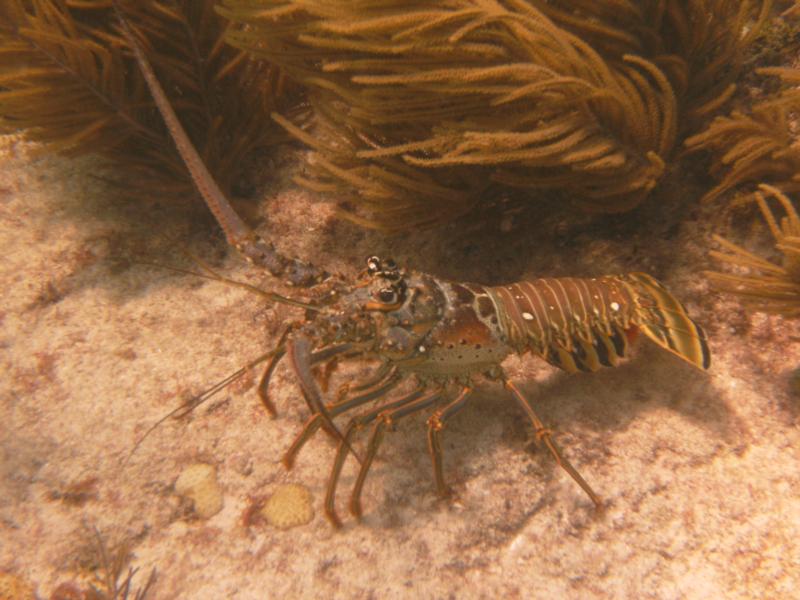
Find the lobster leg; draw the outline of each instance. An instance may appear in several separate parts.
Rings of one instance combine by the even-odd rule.
[[[330,418],[335,417],[351,409],[364,404],[383,395],[396,386],[400,377],[398,375],[377,388],[371,390],[360,395],[328,406]],[[320,413],[315,413],[308,420],[305,425],[283,457],[283,462],[287,469],[291,469],[294,463],[297,454],[305,444],[319,429],[325,422],[325,417]]]
[[[441,432],[444,428],[447,420],[457,413],[460,409],[464,407],[469,396],[472,391],[471,387],[465,386],[460,392],[457,397],[445,406],[435,411],[428,420],[428,445],[433,467],[434,475],[438,493],[440,497],[447,497],[450,492],[444,481],[443,470],[443,454],[441,446]]]
[[[382,440],[384,432],[387,428],[391,429],[395,421],[433,405],[441,399],[441,390],[436,390],[414,401],[390,410],[385,410],[377,415],[367,445],[367,452],[363,461],[351,494],[350,505],[350,511],[355,517],[360,518],[362,514],[362,508],[360,499],[366,477]]]
[[[281,335],[277,344],[278,350],[275,355],[271,358],[264,370],[258,388],[258,395],[268,413],[274,418],[277,413],[274,405],[270,399],[268,393],[269,384],[273,373],[278,364],[284,355],[286,351],[284,346],[286,339],[292,328],[288,326]]]
[[[502,380],[506,388],[510,391],[526,413],[530,419],[535,429],[537,441],[543,441],[557,462],[578,484],[590,498],[597,508],[601,508],[602,502],[589,485],[567,459],[562,456],[558,448],[551,438],[552,432],[545,427],[534,411],[530,403],[513,383],[503,376]]]
[[[395,401],[379,406],[364,414],[351,419],[344,434],[344,438],[349,443],[356,432],[373,421],[380,415],[388,410],[392,410],[411,403],[424,394],[424,388],[418,388],[409,394]],[[335,527],[340,527],[341,523],[335,511],[335,495],[338,482],[347,455],[345,443],[340,443],[334,461],[329,478],[325,502],[325,514]]]
[[[386,362],[380,365],[374,374],[367,379],[354,385],[345,384],[339,389],[338,396],[343,399],[349,392],[360,392],[377,385],[397,374],[398,368],[390,363]]]
[[[294,326],[290,326],[284,331],[279,340],[278,345],[278,349],[266,367],[264,371],[258,387],[258,395],[265,407],[273,418],[276,414],[276,410],[272,402],[269,397],[268,391],[272,376],[277,365],[281,359],[286,353],[285,341]],[[311,353],[310,364],[316,364],[332,357],[346,352],[352,348],[351,344],[339,344]]]
[[[360,382],[354,385],[350,389],[350,391],[362,391],[378,384],[390,377],[393,377],[397,371],[397,367],[388,362],[383,362],[378,368],[371,378]]]
[[[344,439],[342,433],[338,430],[322,400],[322,395],[311,371],[312,361],[311,342],[307,337],[299,336],[290,340],[287,347],[290,360],[307,404],[311,412],[320,414],[323,419],[323,423],[340,441]]]

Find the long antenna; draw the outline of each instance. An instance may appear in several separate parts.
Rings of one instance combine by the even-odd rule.
[[[292,285],[309,286],[326,279],[329,274],[312,265],[296,259],[289,259],[280,254],[272,245],[261,238],[240,218],[208,170],[176,115],[154,71],[121,8],[118,0],[111,1],[120,24],[122,33],[136,60],[153,99],[188,170],[197,189],[222,229],[229,244],[237,249],[247,260],[265,268],[274,276],[285,276]]]
[[[167,420],[173,417],[178,418],[188,414],[246,373],[251,368],[265,361],[275,355],[284,350],[284,347],[279,346],[272,350],[263,354],[244,366],[200,394],[189,399],[159,419],[142,434],[135,443],[133,448],[125,459],[122,464],[123,468],[128,463],[134,454],[149,435]]]

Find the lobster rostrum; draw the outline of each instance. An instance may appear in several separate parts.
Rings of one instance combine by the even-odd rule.
[[[310,418],[283,457],[290,468],[302,446],[322,428],[339,441],[326,492],[325,511],[332,523],[340,525],[334,503],[341,470],[351,453],[361,464],[350,498],[350,511],[357,517],[362,514],[360,493],[385,433],[409,415],[428,410],[428,444],[437,491],[443,496],[449,492],[444,480],[441,434],[447,423],[467,402],[477,376],[502,382],[532,421],[537,437],[599,508],[601,500],[562,454],[527,399],[502,371],[502,362],[511,353],[531,353],[568,372],[591,371],[617,364],[638,332],[701,370],[709,367],[710,356],[705,334],[677,299],[650,275],[639,273],[583,279],[575,278],[532,279],[498,287],[452,282],[398,267],[393,261],[372,256],[354,284],[332,276],[310,264],[285,257],[246,226],[215,183],[180,124],[127,21],[119,10],[120,27],[141,69],[157,105],[200,192],[225,233],[228,240],[246,259],[297,286],[320,285],[314,299],[306,302],[259,290],[264,297],[307,309],[304,320],[288,325],[274,349],[253,363],[268,361],[257,391],[268,412],[277,412],[269,397],[269,383],[282,357],[288,358],[310,411]],[[325,400],[326,378],[342,359],[377,359],[380,365],[368,380],[342,387],[334,400]],[[353,449],[356,434],[369,426],[370,432],[363,457]],[[350,415],[342,431],[335,420]],[[321,367],[323,387],[315,368]],[[398,388],[412,389],[394,396]],[[413,389],[404,385],[411,378]]]

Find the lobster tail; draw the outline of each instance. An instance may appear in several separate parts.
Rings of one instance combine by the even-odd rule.
[[[710,367],[710,354],[705,333],[702,328],[689,317],[685,308],[665,287],[652,277],[644,273],[630,273],[625,276],[625,280],[635,290],[637,308],[635,312],[635,324],[645,335],[660,346],[699,368],[706,369]]]
[[[688,315],[683,305],[655,279],[644,273],[582,279],[574,278],[538,279],[485,289],[496,308],[496,316],[501,338],[519,352],[530,350],[552,364],[569,372],[598,370],[601,366],[613,366],[627,354],[628,343],[639,330],[660,346],[700,368],[707,369],[711,361],[705,333]]]

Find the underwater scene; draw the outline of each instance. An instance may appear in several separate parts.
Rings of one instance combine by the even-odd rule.
[[[770,0],[2,0],[0,12],[0,600],[109,600],[315,598],[798,598],[800,576],[800,1]]]

